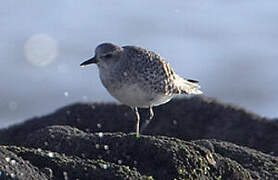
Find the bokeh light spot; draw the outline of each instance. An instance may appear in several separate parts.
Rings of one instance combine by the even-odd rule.
[[[27,61],[33,65],[38,66],[45,66],[49,64],[54,61],[58,54],[58,44],[56,40],[49,35],[47,34],[36,34],[32,36],[25,42],[24,47],[24,54]]]

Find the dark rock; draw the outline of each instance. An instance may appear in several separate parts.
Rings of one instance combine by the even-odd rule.
[[[253,179],[278,179],[278,158],[249,148],[247,147],[238,146],[234,144],[217,140],[198,140],[192,142],[207,147],[209,143],[209,149],[213,152],[217,153],[224,157],[226,157],[237,162],[242,165],[242,167],[249,171]]]
[[[176,99],[164,105],[154,108],[155,116],[143,133],[149,135],[160,135],[179,138],[185,140],[196,140],[201,138],[222,140],[246,146],[274,155],[278,156],[278,120],[270,120],[256,115],[234,106],[223,104],[213,99],[198,97],[189,98]],[[23,123],[0,131],[0,144],[13,144],[18,145],[26,139],[27,134],[36,130],[52,125],[69,125],[84,131],[93,132],[126,132],[124,133],[134,132],[135,126],[135,117],[131,109],[123,105],[96,103],[92,104],[78,103],[63,108],[52,114],[38,118],[34,118]],[[141,119],[145,119],[148,115],[146,110],[141,110]]]
[[[37,166],[42,172],[48,171],[48,173],[52,175],[50,179],[60,180],[58,179],[80,179],[84,180],[99,179],[127,179],[131,177],[135,179],[147,179],[147,177],[141,175],[135,170],[123,165],[121,166],[114,163],[109,162],[99,159],[89,159],[81,158],[77,156],[68,156],[63,153],[60,153],[43,150],[39,148],[35,149],[22,147],[10,146],[5,147],[10,151],[12,151],[19,156]]]
[[[66,173],[69,179],[90,179],[92,178],[101,179],[175,179],[251,179],[250,173],[238,163],[217,153],[212,152],[206,148],[197,144],[183,141],[175,138],[146,136],[142,136],[137,139],[134,134],[113,133],[95,134],[86,133],[70,126],[52,126],[37,131],[29,135],[23,145],[30,148],[13,148],[15,147],[6,148],[24,159],[29,161],[40,169],[46,167],[50,168],[53,172],[54,179],[62,179],[66,171]],[[38,148],[43,149],[38,152]],[[49,152],[53,152],[50,157]]]
[[[3,180],[13,179],[28,180],[39,180],[37,179],[43,180],[47,180],[48,178],[44,173],[40,172],[37,168],[27,161],[24,161],[22,158],[11,151],[7,150],[8,146],[0,146],[0,179]]]
[[[223,104],[211,99],[201,98],[186,98],[174,100],[164,105],[155,108],[155,117],[144,131],[140,138],[136,138],[134,133],[135,125],[135,118],[133,112],[127,107],[123,105],[97,103],[93,104],[78,103],[63,108],[50,115],[32,119],[0,131],[0,179],[124,179],[263,179],[278,179],[278,158],[272,155],[278,155],[278,121],[263,118],[236,107]],[[141,111],[142,120],[148,116],[146,109]],[[17,162],[16,167],[10,160]]]

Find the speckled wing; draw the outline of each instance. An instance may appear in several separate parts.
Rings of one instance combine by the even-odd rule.
[[[142,83],[142,87],[150,87],[151,91],[158,93],[162,93],[168,95],[178,94],[183,91],[177,86],[175,82],[178,76],[176,75],[174,71],[166,61],[160,56],[154,52],[142,48],[131,46],[126,46],[122,48],[124,48],[127,53],[125,54],[129,57],[126,58],[129,59],[129,66],[133,68],[134,76],[137,76],[138,82]]]

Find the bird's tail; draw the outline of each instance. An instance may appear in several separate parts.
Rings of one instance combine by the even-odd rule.
[[[199,89],[201,88],[199,84],[198,85],[198,81],[189,79],[181,78],[183,77],[179,77],[177,78],[179,89],[180,89],[182,93],[187,94],[200,94],[204,93]]]

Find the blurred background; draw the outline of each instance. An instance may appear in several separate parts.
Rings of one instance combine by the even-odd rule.
[[[10,0],[1,2],[0,14],[0,127],[6,127],[31,117],[44,115],[53,111],[60,107],[76,102],[100,102],[115,101],[108,93],[101,84],[96,66],[80,67],[79,64],[88,58],[94,55],[94,47],[103,42],[113,42],[120,45],[138,45],[157,52],[171,64],[177,73],[185,77],[199,80],[205,96],[215,97],[224,102],[239,105],[257,114],[271,118],[278,117],[278,85],[277,81],[278,53],[278,0],[261,1],[257,0],[233,1],[227,1],[182,0],[178,1],[144,0],[137,1],[123,0],[119,1],[87,0],[78,1],[74,0],[45,1],[29,0],[20,1]]]

